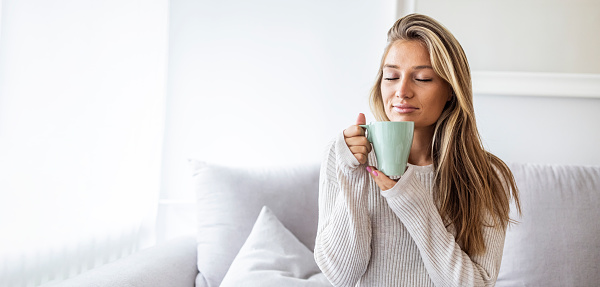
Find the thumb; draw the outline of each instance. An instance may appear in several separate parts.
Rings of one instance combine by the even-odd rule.
[[[359,113],[356,123],[358,125],[362,125],[366,124],[366,118],[364,114],[363,113]]]

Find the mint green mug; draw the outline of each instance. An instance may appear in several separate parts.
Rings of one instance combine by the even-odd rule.
[[[367,140],[371,142],[377,159],[377,169],[389,176],[401,176],[405,172],[408,158],[412,146],[414,127],[414,122],[403,121],[399,122],[383,121],[385,122],[373,122],[367,125],[359,125],[366,129]]]

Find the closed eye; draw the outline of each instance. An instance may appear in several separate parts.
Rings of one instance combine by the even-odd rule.
[[[429,82],[433,80],[431,79],[416,79],[417,81],[424,82]]]
[[[387,81],[390,81],[400,79],[398,78],[383,78]]]

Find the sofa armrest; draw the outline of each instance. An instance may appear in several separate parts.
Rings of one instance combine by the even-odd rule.
[[[78,287],[82,286],[99,287],[117,287],[121,286],[134,287],[159,287],[186,286],[193,287],[198,273],[196,262],[196,240],[192,237],[183,237],[138,252],[129,256],[88,271],[69,279],[52,284],[44,285],[44,287]]]

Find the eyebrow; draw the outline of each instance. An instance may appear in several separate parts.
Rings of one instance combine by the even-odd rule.
[[[416,66],[412,68],[416,70],[423,69],[433,69],[433,67],[428,65],[419,65],[421,66]],[[385,68],[390,68],[399,69],[399,66],[390,64],[386,64],[382,67]]]

